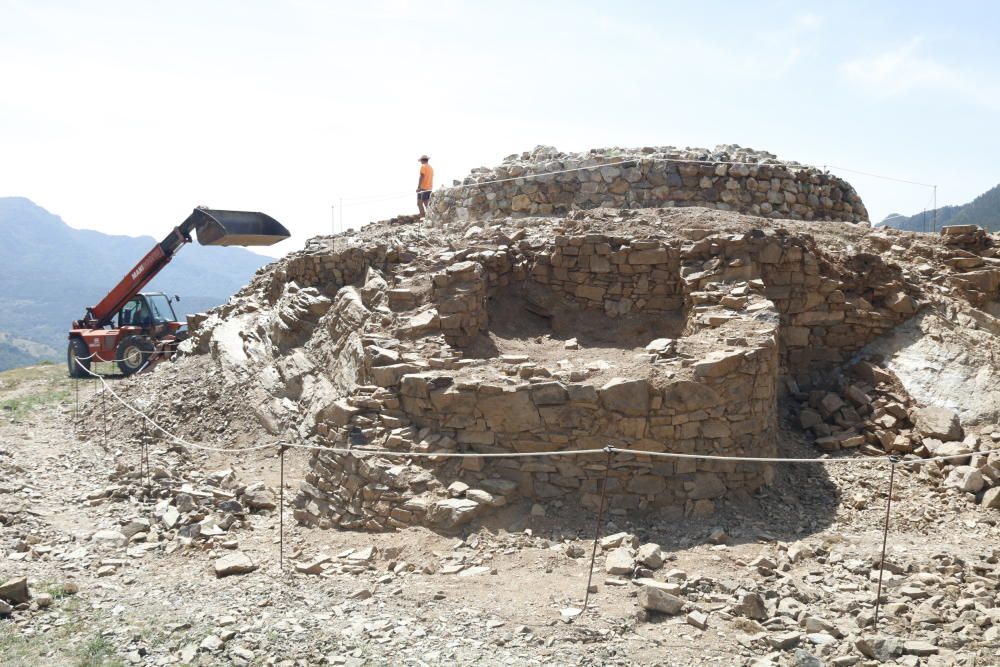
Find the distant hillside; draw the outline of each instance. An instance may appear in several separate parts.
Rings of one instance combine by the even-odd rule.
[[[960,206],[948,206],[937,209],[936,230],[945,225],[955,225],[974,224],[991,231],[1000,231],[1000,184],[981,195],[971,202]],[[929,211],[910,216],[892,214],[878,224],[908,231],[929,232],[935,231],[935,222],[934,211]]]
[[[23,197],[0,198],[0,370],[48,359],[61,361],[65,353],[66,334],[71,321],[82,316],[86,306],[96,304],[159,239],[108,235],[94,231],[73,229],[56,216]],[[256,270],[271,260],[266,257],[235,247],[203,247],[195,243],[183,249],[170,264],[146,289],[181,296],[181,302],[175,305],[179,317],[223,303],[235,292],[248,282]],[[136,230],[142,230],[142,220],[136,220]]]

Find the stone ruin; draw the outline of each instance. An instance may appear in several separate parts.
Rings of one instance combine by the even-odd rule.
[[[750,456],[774,456],[778,371],[808,375],[813,366],[842,360],[913,311],[915,301],[894,281],[879,282],[885,272],[872,257],[867,282],[840,281],[801,240],[775,234],[717,235],[693,229],[674,239],[630,239],[600,234],[560,235],[536,245],[514,239],[494,249],[456,252],[439,271],[382,288],[383,277],[372,266],[362,287],[342,290],[332,309],[355,311],[361,327],[357,387],[316,414],[317,438],[336,447],[367,445],[399,451],[493,453],[598,449],[608,444],[631,451],[615,456],[608,487],[611,508],[657,511],[672,516],[711,514],[718,497],[751,492],[770,480],[771,468],[762,464],[653,458],[643,452],[671,452]],[[601,458],[419,458],[408,463],[367,455],[319,453],[296,501],[299,520],[319,525],[376,530],[418,523],[454,526],[517,497],[535,500],[561,499],[595,508],[605,467]],[[363,312],[376,313],[383,304],[401,324],[373,333]],[[437,491],[458,480],[469,488],[461,498],[440,499]],[[521,340],[517,354],[482,347],[493,340]],[[314,260],[312,274],[323,282],[322,260]]]
[[[774,218],[808,220],[866,221],[869,217],[860,197],[849,183],[815,167],[780,161],[771,153],[727,145],[713,149],[661,147],[647,147],[640,149],[597,149],[584,153],[567,154],[545,146],[507,158],[498,168],[479,168],[454,187],[436,192],[430,208],[436,218],[444,222],[483,221],[506,217],[565,215],[571,211],[602,207],[633,209],[684,206],[697,206]]]
[[[893,376],[859,358],[930,306],[971,321],[998,300],[994,241],[973,230],[950,230],[937,245],[920,245],[899,233],[832,221],[819,224],[762,218],[702,208],[599,208],[526,218],[503,197],[484,200],[512,208],[456,214],[446,194],[438,199],[430,225],[400,219],[337,237],[315,239],[303,250],[265,269],[231,302],[200,320],[185,350],[215,356],[227,377],[251,397],[247,407],[266,430],[331,448],[312,452],[309,471],[294,501],[296,519],[309,525],[378,531],[420,524],[448,530],[516,504],[526,512],[535,503],[596,508],[604,474],[612,512],[654,512],[664,517],[709,516],[723,500],[743,501],[774,477],[772,467],[760,463],[655,457],[657,452],[757,457],[777,454],[779,403],[801,406],[799,419],[826,452],[858,447],[870,452],[934,453],[903,415],[915,407]],[[832,210],[853,221],[865,210],[845,183]],[[606,471],[605,455],[559,456],[560,451],[606,447],[622,448]],[[927,262],[946,268],[948,288],[917,279]],[[848,366],[868,373],[853,385],[836,379]],[[554,456],[489,458],[475,454],[546,452]],[[784,209],[780,214],[818,217],[818,212]],[[363,449],[389,450],[413,456],[383,456]]]

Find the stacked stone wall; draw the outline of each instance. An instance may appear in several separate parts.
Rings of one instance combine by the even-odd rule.
[[[553,249],[535,255],[530,275],[532,281],[546,288],[553,295],[585,308],[599,308],[610,316],[641,312],[654,314],[673,313],[683,310],[684,303],[682,282],[680,276],[680,254],[677,248],[656,240],[628,240],[599,235],[580,237],[556,237]]]
[[[460,269],[436,275],[434,280],[450,287],[435,290],[434,301],[439,309],[448,310],[454,322],[476,323],[480,332],[486,329],[486,298],[497,293],[497,286],[517,288],[543,307],[561,303],[585,309],[599,309],[613,317],[632,313],[681,314],[694,308],[696,324],[699,298],[712,287],[756,280],[781,316],[781,356],[783,372],[804,378],[813,371],[848,360],[853,353],[915,313],[919,296],[906,292],[899,269],[875,255],[859,254],[849,259],[849,270],[840,269],[805,237],[757,232],[740,235],[713,235],[688,229],[689,239],[630,239],[598,234],[575,237],[558,237],[548,246],[511,249],[503,253],[472,253],[463,258]],[[474,332],[470,325],[458,337],[449,333],[449,343],[466,344]],[[453,297],[456,289],[464,296],[458,305]],[[741,303],[738,297],[728,303]]]
[[[700,206],[784,219],[859,221],[867,220],[867,211],[853,187],[846,181],[814,167],[777,161],[773,155],[749,150],[720,147],[713,151],[702,149],[679,150],[670,147],[567,154],[542,146],[533,153],[509,158],[493,170],[478,169],[457,186],[436,191],[432,196],[431,216],[444,223],[512,216],[563,216],[572,211],[599,207],[620,208],[652,208],[670,206]]]
[[[616,455],[608,477],[612,507],[677,514],[710,514],[719,498],[750,492],[769,480],[770,470],[761,464],[656,458],[642,452],[667,452],[754,456],[772,456],[779,372],[808,381],[830,364],[844,361],[873,338],[914,313],[919,301],[904,289],[898,270],[877,256],[855,255],[846,271],[816,249],[809,238],[757,231],[739,235],[717,235],[703,230],[684,230],[683,238],[625,239],[599,234],[557,238],[546,244],[523,243],[494,251],[459,252],[450,266],[431,276],[430,300],[398,331],[422,339],[440,334],[457,352],[421,359],[386,353],[377,341],[366,341],[366,361],[361,386],[323,412],[317,428],[323,440],[337,447],[353,443],[424,455],[457,452],[473,455],[462,459],[428,457],[405,463],[364,454],[318,454],[297,501],[297,517],[306,523],[381,530],[416,523],[452,527],[516,498],[594,503],[604,468],[602,457],[480,458],[474,454],[542,452],[600,448],[610,443],[631,452]],[[685,335],[681,339],[654,341],[648,349],[649,372],[595,384],[567,373],[545,378],[461,357],[461,349],[489,327],[489,299],[503,292],[523,293],[568,308],[598,310],[611,317],[632,313],[686,317]]]
[[[282,274],[273,276],[275,283],[294,282],[304,287],[317,287],[335,290],[344,285],[357,283],[364,280],[368,267],[384,270],[389,263],[398,263],[402,249],[381,243],[367,245],[357,245],[324,251],[318,248],[291,256],[286,263]]]
[[[711,514],[718,499],[734,492],[750,492],[768,481],[771,469],[761,464],[653,458],[644,452],[710,453],[732,456],[766,456],[774,454],[775,392],[778,363],[773,327],[758,330],[758,348],[723,348],[696,361],[688,377],[664,383],[647,379],[614,379],[602,385],[553,381],[509,385],[465,380],[447,372],[429,371],[406,374],[390,387],[362,388],[358,395],[340,402],[326,427],[336,442],[350,442],[352,433],[377,446],[422,454],[456,452],[473,453],[554,452],[570,449],[598,449],[610,444],[631,450],[616,456],[609,472],[610,507],[634,510],[657,510],[673,516]],[[452,505],[473,503],[468,518],[517,497],[545,500],[568,498],[594,507],[605,467],[603,455],[584,457],[509,458],[421,459],[419,466],[387,465],[365,456],[318,454],[299,500],[299,519],[311,523],[382,529],[410,523],[444,524],[450,528],[457,522]],[[479,494],[465,492],[464,503],[418,495],[448,486],[457,479]]]

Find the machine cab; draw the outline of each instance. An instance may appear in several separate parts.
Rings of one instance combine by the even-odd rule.
[[[179,328],[180,324],[172,307],[171,299],[162,293],[140,293],[127,302],[118,313],[117,318],[112,324],[116,328],[132,326],[146,329],[163,327],[175,329]]]

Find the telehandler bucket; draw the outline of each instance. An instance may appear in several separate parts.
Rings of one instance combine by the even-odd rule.
[[[290,237],[289,231],[280,223],[264,213],[239,211],[216,210],[197,207],[188,218],[196,230],[198,242],[202,245],[241,246],[269,246]]]

